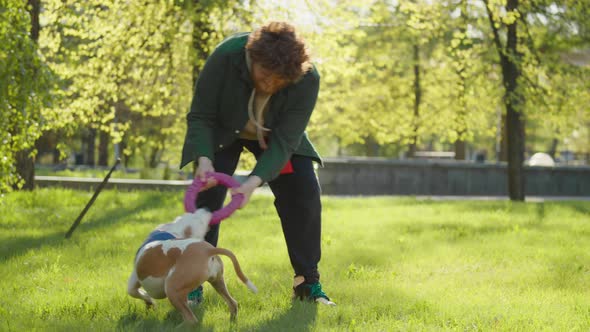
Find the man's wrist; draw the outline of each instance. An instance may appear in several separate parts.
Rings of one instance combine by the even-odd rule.
[[[259,187],[262,183],[263,182],[261,178],[260,177],[255,175],[250,175],[246,181],[246,184],[253,189]]]
[[[197,158],[197,161],[199,165],[204,164],[212,164],[212,162],[208,157],[204,156],[201,156]]]

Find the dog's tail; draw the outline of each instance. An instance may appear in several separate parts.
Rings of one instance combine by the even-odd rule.
[[[223,255],[229,257],[233,263],[234,269],[236,273],[239,278],[253,293],[257,293],[258,291],[257,287],[245,276],[235,255],[230,250],[222,248],[214,247],[210,249],[210,255]]]

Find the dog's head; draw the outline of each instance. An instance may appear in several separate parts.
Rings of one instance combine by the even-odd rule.
[[[211,219],[212,213],[205,209],[199,209],[194,213],[187,213],[177,218],[174,222],[174,227],[176,231],[181,237],[185,238],[189,238],[204,239],[205,235],[209,228],[209,223]]]

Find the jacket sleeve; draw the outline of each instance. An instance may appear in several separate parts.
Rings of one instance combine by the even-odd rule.
[[[277,127],[273,128],[269,136],[269,140],[268,149],[263,152],[251,174],[259,176],[264,182],[270,181],[278,176],[281,170],[291,157],[293,153],[299,146],[316,103],[319,91],[319,76],[315,73],[309,73],[303,80],[296,84],[289,93],[288,97],[287,108],[281,113]]]
[[[197,80],[193,97],[190,109],[186,117],[187,123],[187,130],[183,147],[181,164],[180,168],[202,156],[207,157],[213,161],[214,157],[214,147],[213,130],[214,132],[219,99],[223,89],[223,79],[229,63],[229,58],[224,54],[220,52],[213,52],[206,62]]]

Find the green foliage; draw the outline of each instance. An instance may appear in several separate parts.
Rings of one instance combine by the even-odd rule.
[[[587,129],[590,123],[590,112],[586,106],[590,100],[590,91],[586,78],[590,72],[587,58],[585,63],[572,61],[571,57],[578,52],[580,47],[587,48],[590,43],[590,35],[587,24],[589,11],[588,6],[575,1],[556,2],[539,0],[521,3],[518,8],[511,12],[505,12],[503,1],[490,1],[488,6],[499,31],[507,24],[514,22],[518,24],[518,42],[517,49],[522,58],[517,64],[522,74],[519,84],[519,93],[525,102],[521,110],[526,116],[529,130],[541,133],[537,138],[545,138],[547,147],[552,138],[561,141],[564,149],[569,149],[587,153],[589,133]]]
[[[451,6],[442,2],[416,2],[404,1],[396,5],[386,1],[377,1],[363,8],[354,6],[349,12],[337,12],[344,24],[333,27],[329,21],[313,41],[321,47],[320,63],[323,77],[322,98],[313,120],[312,134],[318,136],[330,133],[337,137],[342,145],[372,141],[382,144],[408,144],[416,134],[420,143],[435,138],[444,142],[453,142],[458,139],[470,141],[476,136],[488,138],[493,135],[497,110],[494,105],[499,103],[498,76],[490,64],[480,60],[486,56],[487,47],[465,32],[467,23],[476,26],[477,21],[464,22],[463,18],[453,17]],[[419,114],[415,115],[413,110],[415,101],[414,64],[420,67],[422,97]],[[415,47],[419,50],[418,63],[413,55]],[[326,7],[325,12],[332,12],[333,8]]]
[[[93,1],[79,2],[47,1],[43,19],[48,23],[43,30],[43,48],[51,62],[51,66],[63,80],[63,103],[56,105],[61,111],[57,120],[62,127],[92,128],[108,133],[113,143],[124,142],[126,156],[142,154],[147,166],[154,167],[162,152],[171,149],[177,152],[184,129],[182,115],[189,102],[192,83],[191,72],[185,69],[190,66],[190,28],[183,10],[170,2],[153,1],[145,3],[117,1]]]
[[[62,79],[62,102],[54,107],[60,110],[59,117],[54,118],[57,127],[61,128],[71,135],[84,128],[92,128],[109,134],[112,143],[122,143],[124,156],[129,159],[139,157],[145,167],[155,167],[161,162],[176,165],[185,131],[184,117],[192,97],[193,82],[206,57],[216,44],[224,38],[228,25],[238,23],[241,17],[246,20],[247,16],[240,8],[240,1],[158,1],[136,2],[111,0],[103,1],[70,2],[54,0],[46,2],[43,16],[42,45],[52,67]]]
[[[0,143],[0,192],[21,181],[15,176],[14,152],[30,147],[43,131],[56,130],[65,135],[59,141],[61,150],[80,148],[76,137],[90,130],[108,134],[110,143],[119,143],[125,157],[136,165],[153,168],[162,163],[174,168],[178,164],[185,128],[184,116],[190,104],[194,81],[211,50],[228,34],[252,29],[272,19],[293,21],[306,38],[322,77],[319,101],[307,132],[325,147],[327,156],[348,146],[382,145],[379,153],[390,155],[409,143],[449,146],[459,140],[481,146],[492,146],[504,103],[501,71],[484,2],[488,4],[495,27],[502,33],[508,23],[518,22],[518,47],[522,60],[518,66],[522,70],[521,93],[529,132],[535,132],[541,143],[557,139],[576,151],[587,152],[590,119],[589,100],[588,65],[574,59],[590,45],[589,10],[587,3],[571,0],[557,2],[550,0],[521,1],[518,10],[507,12],[501,0],[388,1],[384,0],[342,2],[327,0],[291,2],[231,0],[189,1],[72,1],[52,0],[42,1],[39,51],[29,38],[30,20],[23,2],[2,0],[0,35]],[[417,111],[415,97],[418,86],[422,97]],[[420,76],[419,85],[415,81],[415,66]]]
[[[221,331],[462,331],[468,330],[535,331],[548,330],[555,331],[588,330],[590,326],[590,299],[583,290],[590,281],[590,202],[513,203],[504,201],[437,201],[391,198],[324,198],[321,271],[324,289],[338,304],[336,308],[291,302],[292,273],[279,221],[270,196],[254,195],[250,203],[222,224],[219,246],[232,250],[236,254],[245,273],[261,291],[253,295],[238,279],[224,258],[226,281],[230,292],[241,305],[237,322],[230,323],[226,303],[209,285],[205,284],[205,302],[195,310],[200,330]],[[0,242],[0,289],[0,331],[53,330],[66,331],[172,331],[183,319],[167,300],[159,300],[155,310],[147,310],[142,302],[127,295],[126,287],[136,250],[151,230],[182,212],[182,192],[131,192],[103,191],[70,240],[63,239],[64,234],[90,197],[92,193],[60,189],[42,189],[37,191],[10,193],[0,205]]]
[[[539,124],[537,131],[560,140],[566,149],[583,152],[587,151],[590,121],[590,111],[587,106],[590,102],[590,83],[586,78],[590,73],[590,66],[587,59],[585,62],[576,61],[582,50],[590,46],[590,32],[588,28],[588,17],[590,10],[589,6],[575,1],[564,1],[559,7],[547,1],[539,1],[524,7],[528,20],[524,26],[524,38],[527,49],[527,56],[532,59],[525,66],[524,71],[528,79],[527,93],[530,98],[530,103],[527,111],[530,119]]]
[[[444,144],[461,140],[485,146],[493,146],[497,132],[497,122],[504,109],[502,74],[483,1],[393,1],[351,2],[341,5],[327,1],[320,4],[318,27],[311,35],[311,44],[316,47],[323,82],[320,100],[310,130],[311,136],[325,138],[327,134],[335,137],[341,146],[358,143],[409,144],[415,135],[419,143],[438,141]],[[569,54],[589,45],[587,23],[588,7],[573,1],[558,4],[551,1],[524,2],[517,10],[506,12],[503,1],[488,1],[496,27],[502,33],[507,23],[517,22],[520,28],[518,49],[522,54],[520,92],[526,102],[522,110],[529,120],[527,126],[540,125],[537,131],[546,130],[548,138],[571,139],[573,134],[578,147],[588,144],[586,130],[590,113],[586,108],[589,90],[584,79],[588,74],[588,65],[574,66],[564,61]],[[418,114],[414,114],[415,98],[414,65],[419,66],[421,98]],[[419,53],[418,61],[412,56],[416,48]],[[560,106],[559,99],[569,102]]]
[[[42,112],[43,106],[49,103],[51,99],[53,86],[53,77],[44,62],[42,57],[38,52],[36,43],[30,38],[31,20],[24,1],[1,0],[0,5],[0,151],[0,193],[11,191],[13,186],[19,187],[23,185],[23,180],[19,178],[15,165],[15,156],[18,151],[32,150],[35,141],[40,135],[48,115]]]

